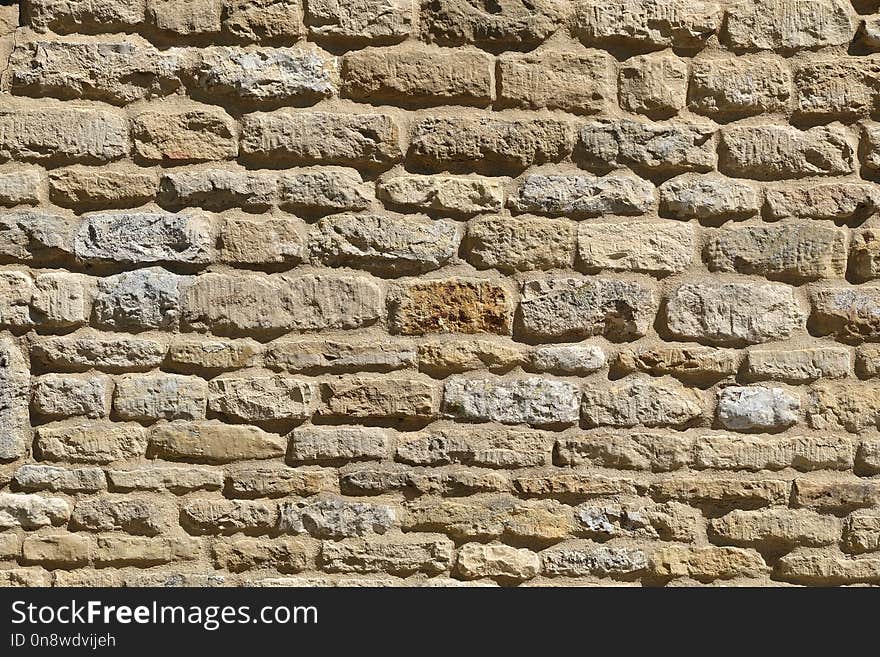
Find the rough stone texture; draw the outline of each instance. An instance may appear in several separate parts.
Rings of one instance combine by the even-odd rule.
[[[719,170],[731,176],[768,180],[791,179],[820,175],[844,175],[853,171],[853,148],[842,129],[832,127],[818,127],[802,130],[789,126],[771,125],[767,126],[731,126],[721,130],[719,146]]]
[[[632,48],[651,48],[676,47],[694,49],[702,48],[705,42],[719,27],[722,16],[721,5],[712,2],[677,0],[613,0],[606,2],[599,0],[587,0],[578,4],[576,20],[578,36],[586,43],[613,46],[621,43]]]
[[[682,220],[696,219],[708,221],[721,221],[748,217],[757,214],[761,208],[761,199],[755,187],[747,183],[711,174],[685,174],[661,184],[659,189],[661,213]]]
[[[831,585],[880,583],[880,223],[880,5],[874,0],[25,0],[0,7],[0,462],[0,586],[563,586]]]
[[[536,174],[528,175],[510,200],[511,207],[517,211],[554,215],[564,215],[576,218],[597,216],[605,214],[638,215],[647,213],[654,203],[656,193],[653,186],[643,180],[632,175],[612,174],[599,178],[582,174]]]
[[[667,326],[670,332],[680,338],[720,345],[729,344],[752,344],[787,338],[801,327],[805,319],[805,313],[801,308],[791,287],[777,284],[751,283],[707,283],[684,283],[673,292],[666,306]]]
[[[529,281],[523,285],[520,309],[523,332],[530,337],[542,340],[572,340],[601,334],[615,340],[628,340],[643,336],[654,321],[658,302],[654,288],[640,281],[618,280],[607,278],[574,278],[570,277]]]
[[[690,225],[669,221],[620,221],[616,222],[582,222],[578,229],[578,256],[581,266],[589,270],[600,270],[633,271],[659,275],[683,272],[693,261],[695,253],[694,231]],[[639,242],[634,245],[631,237],[634,233],[641,236]]]
[[[635,121],[628,119],[605,119],[588,123],[580,129],[575,157],[588,168],[601,170],[628,167],[640,172],[661,172],[672,174],[690,171],[708,171],[714,168],[717,159],[714,142],[714,129],[700,124],[678,123],[655,123]]]
[[[823,278],[842,278],[846,269],[846,232],[821,225],[792,223],[783,225],[737,227],[718,232],[708,247],[708,262],[710,270],[762,275],[770,279],[802,281]]]
[[[699,114],[725,119],[769,113],[783,112],[787,109],[792,93],[792,76],[784,60],[760,57],[737,57],[733,58],[698,60],[694,62],[690,80],[688,107]]]
[[[517,107],[561,109],[575,113],[594,114],[606,108],[614,95],[613,60],[608,54],[600,51],[592,51],[587,54],[545,51],[538,55],[510,55],[499,59],[497,76],[500,84],[499,101],[503,104]]]

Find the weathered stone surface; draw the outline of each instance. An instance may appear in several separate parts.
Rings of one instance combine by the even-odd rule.
[[[401,41],[411,34],[414,26],[413,5],[406,0],[354,0],[350,2],[340,3],[333,0],[314,0],[306,6],[305,22],[311,35],[334,40],[340,40],[359,45],[364,44],[386,44]]]
[[[493,421],[508,424],[528,424],[537,426],[574,423],[578,418],[578,387],[572,383],[535,377],[508,380],[491,378],[449,378],[444,385],[443,406],[444,414],[448,417],[479,421]]]
[[[232,103],[274,105],[313,102],[333,94],[337,88],[336,59],[317,49],[305,47],[293,48],[248,48],[214,46],[199,50],[198,63],[187,72],[195,88],[192,93],[205,100],[215,103],[222,99]]]
[[[880,497],[880,488],[875,481],[870,481],[854,478],[816,479],[799,478],[794,482],[794,491],[793,506],[804,507],[839,514],[860,508],[876,506]]]
[[[656,55],[652,54],[632,57],[621,67],[619,75],[619,100],[622,107],[629,111],[644,114],[649,116],[674,114],[685,106],[688,87],[688,67],[685,61],[673,55]]]
[[[48,367],[57,368],[63,371],[83,371],[93,368],[112,372],[148,370],[158,366],[165,356],[166,348],[164,344],[152,339],[118,335],[110,336],[88,332],[71,336],[63,336],[49,337],[34,344],[31,352],[32,358]]]
[[[26,564],[40,564],[47,567],[75,568],[84,565],[88,562],[92,545],[89,539],[81,535],[61,533],[63,534],[29,536],[22,542],[22,562]]]
[[[19,329],[32,326],[33,321],[30,315],[29,306],[35,292],[33,279],[27,273],[19,271],[2,271],[0,275],[0,326],[7,328],[14,328]]]
[[[191,466],[177,466],[158,465],[130,469],[108,470],[107,475],[110,490],[117,492],[144,491],[169,491],[176,494],[183,494],[201,490],[219,490],[223,485],[222,472],[217,469]]]
[[[309,467],[297,468],[267,466],[265,467],[249,467],[242,469],[227,470],[225,478],[226,494],[231,497],[254,498],[265,497],[310,496],[323,492],[335,492],[338,488],[337,473],[334,469]]]
[[[807,420],[812,428],[823,430],[844,429],[853,433],[859,433],[880,426],[880,396],[873,387],[862,387],[845,383],[819,382],[811,390],[811,399],[806,411]]]
[[[580,129],[575,158],[588,168],[602,170],[628,167],[640,171],[672,174],[690,171],[708,171],[714,168],[716,163],[714,128],[705,125],[684,123],[656,123],[635,121],[628,119],[602,119],[583,125]]]
[[[286,340],[274,342],[267,346],[264,356],[265,364],[269,369],[296,372],[319,372],[323,371],[338,372],[374,370],[379,371],[402,369],[415,364],[417,355],[415,347],[407,343],[371,343],[365,344],[356,339],[328,339],[303,338],[296,340]]]
[[[576,113],[591,114],[600,112],[613,102],[615,84],[613,58],[600,50],[586,53],[543,51],[540,55],[510,55],[499,58],[497,75],[500,83],[499,100],[501,104],[536,109],[541,108],[560,109]]]
[[[524,119],[503,119],[486,116],[478,118],[462,117],[451,118],[438,116],[420,119],[414,123],[407,155],[409,159],[432,171],[463,169],[480,173],[519,172],[532,165],[559,161],[571,152],[574,139],[572,128],[568,122],[546,118]]]
[[[765,180],[793,179],[818,175],[844,175],[853,171],[853,148],[842,129],[831,127],[816,127],[804,130],[788,126],[768,125],[764,126],[729,126],[720,130],[719,153],[719,170],[727,175]]]
[[[301,540],[288,538],[269,539],[249,537],[243,537],[222,541],[218,541],[213,544],[213,557],[215,565],[219,568],[224,568],[230,572],[235,573],[267,567],[274,568],[283,573],[299,572],[307,569],[313,565],[318,552],[317,545]]]
[[[13,93],[38,97],[75,98],[98,100],[120,105],[173,93],[182,85],[179,74],[184,62],[180,51],[172,50],[161,52],[139,41],[127,39],[86,43],[71,41],[35,41],[24,43],[15,48],[10,59],[11,84]]]
[[[219,236],[220,259],[230,263],[255,265],[285,263],[292,265],[302,260],[305,253],[305,244],[304,229],[299,221],[283,218],[239,216],[228,218],[221,228]]]
[[[755,576],[763,574],[769,570],[760,555],[755,550],[735,547],[695,547],[672,546],[659,549],[651,555],[650,568],[659,577],[690,577],[702,581],[709,581],[717,579],[730,579],[742,576]]]
[[[873,287],[822,287],[814,290],[811,295],[813,310],[810,320],[811,326],[821,335],[834,335],[837,339],[847,342],[876,341],[880,340],[880,289]]]
[[[158,177],[153,171],[125,166],[105,167],[101,168],[76,165],[49,172],[49,191],[51,200],[59,205],[71,207],[104,208],[137,206],[149,201],[156,195],[158,188]]]
[[[190,420],[203,418],[205,414],[208,385],[204,380],[197,377],[160,373],[156,374],[127,374],[117,378],[113,399],[113,410],[120,418],[128,420],[149,421],[160,419],[179,419]]]
[[[622,44],[636,48],[652,48],[675,47],[694,49],[703,47],[707,39],[715,33],[721,23],[722,11],[718,3],[700,1],[696,2],[652,0],[613,0],[606,2],[595,0],[586,0],[578,4],[576,18],[576,33],[586,45],[596,44],[611,46]]]
[[[792,0],[757,0],[738,6],[729,8],[726,14],[727,18],[723,38],[726,43],[736,50],[775,50],[788,51],[819,48],[825,46],[847,44],[853,36],[854,27],[851,23],[849,5],[841,0],[815,0],[803,3]]]
[[[468,226],[466,245],[470,261],[478,268],[494,268],[504,272],[525,271],[539,269],[567,268],[572,264],[576,238],[574,226],[568,221],[551,219],[524,217],[488,217],[473,219]]]
[[[146,162],[175,164],[230,159],[238,154],[235,123],[229,115],[218,109],[200,105],[168,106],[157,104],[154,109],[145,109],[132,117],[132,134],[135,153]]]
[[[364,376],[362,377],[345,377],[322,384],[322,397],[326,405],[318,411],[325,415],[357,418],[424,419],[434,417],[438,412],[440,392],[437,385],[432,381],[419,378]]]
[[[643,426],[649,427],[684,426],[697,420],[704,414],[704,401],[698,392],[687,389],[675,379],[657,380],[641,375],[633,375],[609,386],[592,385],[585,389],[581,405],[582,422],[589,428],[608,426],[624,427]]]
[[[880,196],[874,184],[853,182],[849,183],[823,183],[811,182],[808,186],[788,185],[766,189],[766,208],[770,219],[775,220],[793,218],[827,219],[837,221],[860,220],[875,212],[880,204]]]
[[[489,540],[503,537],[518,542],[526,541],[543,544],[551,544],[559,541],[571,534],[573,521],[568,507],[552,500],[536,500],[524,501],[508,496],[490,496],[470,500],[426,498],[415,500],[407,505],[407,514],[402,520],[402,528],[406,531],[441,531],[459,540]]]
[[[696,468],[755,471],[766,470],[779,470],[791,467],[801,471],[824,470],[843,470],[853,466],[853,445],[846,437],[830,435],[825,437],[799,436],[770,437],[764,436],[705,435],[697,439],[694,450],[694,464]]]
[[[787,338],[802,327],[806,316],[790,287],[778,284],[746,283],[686,283],[677,288],[670,297],[666,309],[666,321],[669,332],[682,339],[690,339],[717,345],[753,344]]]
[[[638,215],[647,213],[655,203],[655,191],[653,185],[633,175],[613,173],[600,178],[584,174],[529,174],[509,201],[511,207],[518,211],[554,215],[563,215],[578,218],[605,214]]]
[[[31,444],[31,433],[28,409],[30,389],[30,378],[24,355],[14,342],[4,338],[0,343],[0,461],[15,460],[26,455]]]
[[[766,113],[784,112],[788,107],[792,92],[792,75],[784,60],[771,58],[746,56],[717,59],[694,60],[690,81],[688,106],[697,113],[727,119]]]
[[[721,391],[718,402],[717,417],[722,426],[728,429],[745,432],[758,431],[781,431],[797,422],[801,406],[801,402],[798,396],[782,388],[759,386],[732,386]]]
[[[198,206],[208,209],[224,209],[230,207],[241,207],[249,209],[260,209],[269,207],[275,200],[277,195],[277,182],[275,174],[253,173],[240,170],[198,167],[167,171],[163,173],[160,186],[159,202],[168,206]]]
[[[177,519],[171,514],[171,508],[158,502],[146,499],[128,497],[124,498],[98,498],[76,501],[70,521],[70,529],[93,531],[107,531],[120,530],[130,534],[154,536],[170,529],[171,523]]]
[[[841,522],[836,518],[823,516],[809,510],[767,509],[768,510],[745,511],[736,510],[719,518],[710,521],[709,530],[712,537],[720,543],[745,547],[753,547],[763,551],[778,551],[800,546],[818,547],[838,543],[841,532]]]
[[[549,345],[536,348],[530,355],[529,368],[536,371],[570,375],[585,375],[600,369],[605,366],[607,358],[605,353],[600,346],[592,344],[574,344],[570,345]]]
[[[222,18],[222,30],[236,38],[248,41],[265,42],[290,39],[301,36],[304,31],[302,25],[303,12],[299,3],[293,0],[230,0],[224,4],[224,14]]]
[[[209,273],[197,277],[183,291],[181,296],[182,320],[187,326],[208,328],[222,334],[280,332],[326,328],[355,328],[373,323],[380,315],[381,297],[379,288],[373,280],[363,276],[311,274],[270,276]]]
[[[327,212],[364,209],[370,206],[373,194],[370,184],[364,182],[357,170],[340,167],[322,167],[318,168],[286,171],[278,175],[278,202],[282,207],[305,212]]]
[[[652,497],[664,500],[672,499],[684,502],[710,503],[751,508],[785,504],[789,503],[791,492],[791,482],[780,479],[759,479],[692,477],[670,477],[653,484],[651,488]]]
[[[265,432],[256,427],[244,425],[225,425],[216,421],[189,422],[176,421],[152,426],[149,436],[149,453],[164,459],[214,463],[225,463],[239,460],[262,459],[277,457],[283,455],[286,449],[286,442],[279,436]]]
[[[547,340],[572,340],[601,335],[613,340],[628,340],[643,336],[653,323],[659,302],[652,285],[637,281],[602,278],[578,278],[566,277],[529,281],[523,284],[520,309],[523,332],[529,337]]]
[[[179,301],[181,278],[160,268],[149,268],[124,273],[101,280],[93,303],[92,315],[95,325],[101,328],[135,331],[151,329],[172,329],[177,326],[180,315],[180,305]]]
[[[13,480],[16,486],[27,491],[36,491],[43,490],[55,492],[59,491],[72,493],[81,492],[95,492],[106,490],[107,484],[104,472],[101,468],[95,467],[71,468],[73,469],[44,465],[30,464],[19,467],[15,472]]]
[[[393,275],[416,274],[439,268],[455,257],[460,238],[458,228],[451,222],[406,216],[367,214],[335,215],[321,219],[309,240],[309,248],[313,257],[330,266],[354,267],[380,274]]]
[[[854,233],[850,247],[850,273],[859,280],[865,281],[880,278],[880,240],[873,229],[867,228]]]
[[[438,378],[453,373],[460,373],[476,369],[487,369],[493,372],[505,372],[525,363],[525,355],[516,345],[506,341],[501,342],[490,339],[473,338],[457,339],[453,336],[446,336],[437,339],[424,341],[419,345],[417,357],[419,370]]]
[[[537,46],[554,32],[567,13],[565,4],[556,0],[542,0],[527,3],[520,0],[504,0],[491,7],[481,7],[465,0],[439,0],[438,2],[422,3],[422,29],[424,37],[442,44],[455,45],[473,44],[491,51],[504,50],[526,50]]]
[[[0,107],[0,159],[6,160],[41,161],[53,161],[66,164],[81,163],[91,164],[104,163],[126,156],[129,152],[129,124],[120,111],[45,103],[45,107],[38,109],[30,105],[15,105]]]
[[[748,351],[746,359],[746,373],[753,378],[786,381],[798,383],[808,382],[822,378],[843,378],[849,375],[852,370],[852,358],[848,349],[841,347],[816,347],[802,349],[778,350],[752,349]]]
[[[389,50],[370,49],[346,53],[342,60],[341,73],[343,95],[361,101],[391,103],[414,106],[455,104],[484,106],[491,102],[495,96],[493,76],[494,63],[491,57],[483,53],[442,49],[420,49],[403,47]]]
[[[306,533],[319,538],[332,538],[337,539],[374,534],[385,534],[395,525],[396,517],[394,509],[388,506],[351,502],[337,497],[324,497],[318,500],[303,502],[283,502],[279,509],[278,529],[283,532],[298,534]]]
[[[241,371],[218,376],[208,383],[208,405],[212,412],[237,419],[256,422],[287,419],[303,419],[309,417],[314,410],[318,401],[316,387],[312,382],[287,377],[271,373]]]
[[[500,544],[492,544],[486,545],[475,543],[469,543],[460,548],[456,564],[458,574],[467,579],[474,579],[486,577],[517,581],[529,579],[538,574],[541,563],[538,555],[526,549],[518,549]]]
[[[735,350],[696,346],[669,346],[661,344],[630,348],[619,351],[613,364],[614,368],[624,373],[643,372],[656,376],[671,375],[683,380],[720,379],[737,374],[739,366],[739,356]]]
[[[83,424],[73,421],[42,425],[35,429],[35,449],[42,460],[57,461],[66,461],[74,463],[109,463],[128,458],[143,456],[146,450],[147,439],[146,430],[138,424],[99,422]]]
[[[880,583],[880,286],[880,190],[880,0],[25,0],[0,12],[0,325],[0,586],[683,586],[852,585]]]
[[[87,215],[77,231],[74,240],[74,253],[81,260],[106,260],[124,263],[186,262],[203,263],[210,259],[213,243],[213,231],[210,217],[205,213],[189,210],[181,213],[120,211]]]
[[[684,223],[672,221],[604,221],[600,222],[581,222],[578,227],[578,263],[587,270],[633,271],[659,275],[667,275],[684,271],[695,258],[695,237],[693,227]],[[633,235],[639,235],[639,240],[633,240]]]
[[[33,494],[16,494],[4,492],[0,494],[0,529],[20,528],[31,530],[46,526],[59,525],[67,521],[71,513],[71,505],[62,498],[45,497]]]
[[[379,428],[350,426],[344,427],[303,426],[293,430],[289,436],[287,459],[289,463],[374,459],[378,460],[387,458],[392,438],[387,430]]]
[[[806,550],[798,550],[784,556],[780,561],[777,571],[781,579],[807,585],[827,586],[866,583],[873,584],[880,580],[880,559],[870,558],[852,559],[839,554]]]
[[[193,499],[181,507],[180,512],[181,525],[191,533],[196,535],[209,534],[229,534],[247,531],[249,533],[265,533],[274,528],[277,522],[278,514],[277,504],[273,502],[241,500]]]
[[[673,471],[690,464],[694,441],[688,436],[678,433],[668,434],[635,430],[614,434],[600,434],[557,439],[554,449],[554,461],[562,465],[591,465],[626,470],[642,470],[662,472]]]
[[[880,125],[874,124],[865,124],[862,133],[861,145],[863,164],[869,170],[875,171],[880,169]]]
[[[45,417],[54,419],[75,416],[86,416],[92,418],[105,417],[108,413],[113,386],[110,377],[102,375],[78,375],[48,374],[36,379],[33,384],[32,408],[39,414]]]
[[[822,225],[789,223],[784,225],[769,225],[734,227],[718,233],[710,240],[707,250],[709,268],[714,271],[733,272],[762,275],[772,279],[802,281],[823,278],[842,278],[846,271],[847,249],[847,236],[844,231]]]
[[[406,335],[416,335],[434,333],[486,333],[509,334],[511,329],[513,310],[512,294],[507,287],[485,279],[470,278],[466,279],[432,279],[408,281],[397,286],[389,292],[388,303],[392,332]]]
[[[34,288],[31,300],[31,319],[38,325],[46,329],[66,329],[81,326],[88,322],[95,291],[94,287],[95,281],[89,277],[77,274],[57,273],[39,274],[34,282]]]
[[[693,219],[716,221],[745,218],[757,214],[761,208],[761,199],[757,190],[750,184],[711,174],[685,174],[661,184],[659,188],[661,213],[674,218],[686,220]]]
[[[243,157],[255,162],[271,163],[275,167],[281,162],[296,164],[332,164],[371,168],[387,168],[402,157],[398,127],[392,117],[386,114],[338,114],[322,112],[294,112],[279,110],[271,113],[257,113],[245,115],[241,122],[240,150]]]
[[[30,0],[27,7],[27,18],[30,25],[40,31],[51,30],[60,34],[78,31],[104,30],[112,31],[134,26],[143,22],[145,15],[145,0],[112,0],[108,1],[54,0]]]
[[[544,574],[555,576],[582,577],[593,575],[603,575],[622,576],[636,574],[646,569],[648,564],[647,556],[643,551],[626,547],[604,546],[585,541],[563,543],[540,552]]]
[[[861,378],[874,378],[880,375],[880,348],[876,345],[863,345],[857,349],[855,370],[857,375]]]
[[[454,215],[463,214],[467,215],[500,210],[504,206],[505,195],[503,186],[500,181],[491,178],[435,175],[430,176],[402,175],[381,180],[377,185],[377,196],[387,203],[404,208]]]
[[[36,205],[40,199],[43,176],[41,170],[17,165],[10,169],[0,169],[0,205],[9,206],[14,206],[22,204]]]
[[[875,60],[864,58],[842,59],[812,62],[798,67],[795,76],[796,98],[796,110],[799,116],[831,120],[838,118],[851,120],[856,118],[869,116],[874,110],[878,88],[878,74],[880,74],[880,64]]]
[[[452,425],[441,428],[425,430],[421,432],[403,434],[397,439],[396,460],[415,465],[443,465],[457,463],[495,468],[524,467],[546,465],[550,457],[551,445],[549,435],[531,429],[498,427],[500,426],[481,427],[481,431],[476,434],[463,427]]]
[[[851,514],[845,523],[845,530],[844,541],[846,551],[854,553],[874,552],[880,549],[880,518],[875,511],[869,510],[865,511],[858,511]]]
[[[351,573],[384,572],[404,576],[419,572],[430,574],[448,572],[453,563],[454,553],[454,544],[449,539],[437,534],[408,534],[366,539],[362,538],[348,539],[341,541],[326,541],[322,543],[321,561],[325,569],[330,572]]]

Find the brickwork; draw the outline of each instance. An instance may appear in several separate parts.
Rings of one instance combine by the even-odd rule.
[[[880,16],[877,2],[836,0],[127,0],[26,0],[0,10],[0,287],[0,585],[757,585],[880,584],[880,114]]]

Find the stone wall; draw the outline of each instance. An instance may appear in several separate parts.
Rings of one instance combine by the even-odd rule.
[[[185,0],[25,0],[2,10],[0,137],[0,581],[5,585],[562,585],[837,584],[880,583],[880,231],[880,123],[880,19],[877,0],[579,0]]]

